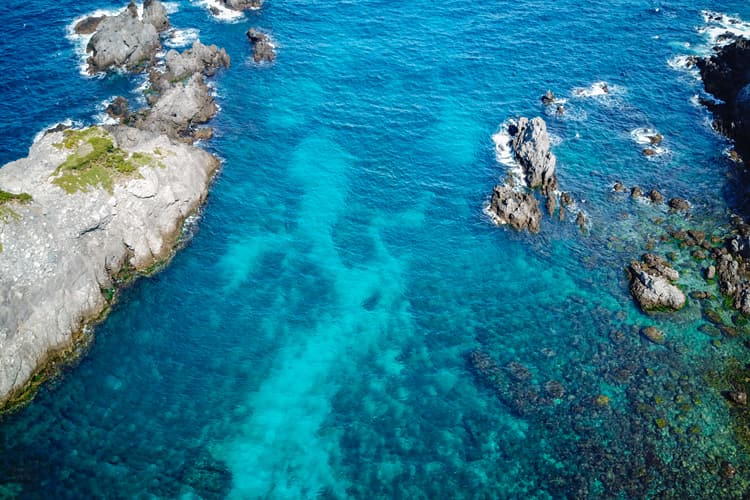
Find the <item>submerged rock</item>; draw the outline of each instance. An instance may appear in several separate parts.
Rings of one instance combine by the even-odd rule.
[[[640,262],[632,261],[629,268],[631,278],[630,289],[631,294],[643,310],[648,312],[653,310],[666,309],[676,310],[682,308],[687,300],[684,294],[673,282],[679,278],[679,273],[673,269],[661,258],[652,254],[645,254]]]
[[[542,215],[538,200],[530,193],[517,191],[506,185],[498,185],[494,189],[488,209],[488,213],[495,223],[499,225],[503,225],[507,224],[518,230],[527,230],[533,233],[537,233],[540,229],[541,219]]]
[[[652,326],[648,326],[641,330],[641,334],[647,339],[653,343],[661,345],[665,343],[665,337],[662,331]]]
[[[253,28],[251,28],[247,31],[246,36],[253,46],[254,51],[253,58],[255,62],[273,62],[276,56],[274,47],[267,35]]]

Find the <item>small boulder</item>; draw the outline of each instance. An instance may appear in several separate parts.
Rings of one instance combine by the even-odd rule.
[[[727,391],[725,395],[726,395],[727,399],[736,405],[741,406],[747,406],[747,393],[743,391]]]
[[[641,334],[647,339],[653,343],[663,345],[666,340],[664,335],[662,331],[652,326],[648,326],[641,330]]]
[[[621,193],[626,191],[626,189],[625,187],[621,181],[616,181],[613,187],[613,190],[616,192]]]
[[[128,103],[127,99],[121,96],[117,96],[106,108],[106,113],[111,117],[118,120],[118,121],[123,122],[127,120],[129,116]]]
[[[547,90],[545,94],[541,97],[541,101],[544,106],[549,105],[553,103],[554,103],[556,98],[554,93],[550,90]]]
[[[642,190],[639,186],[633,186],[635,187],[631,188],[631,197],[633,198],[637,198],[642,196],[643,195]]]
[[[256,63],[267,61],[268,62],[273,62],[276,56],[274,47],[267,35],[259,31],[254,28],[250,28],[246,34],[248,40],[252,43],[254,51],[253,58]]]
[[[679,278],[679,273],[673,269],[661,258],[652,254],[645,254],[640,262],[632,261],[629,268],[631,278],[630,289],[631,294],[645,312],[661,309],[667,309],[676,310],[682,308],[686,302],[685,294],[672,282]]]
[[[651,202],[656,204],[661,203],[664,201],[664,197],[658,190],[654,189],[653,189],[649,192],[648,196],[651,201]]]
[[[688,201],[682,198],[675,197],[669,200],[668,205],[672,210],[677,211],[687,211],[690,209],[690,205]]]

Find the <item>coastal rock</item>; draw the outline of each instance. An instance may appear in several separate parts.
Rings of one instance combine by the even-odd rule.
[[[526,117],[522,117],[508,128],[512,139],[512,149],[516,159],[523,169],[525,183],[532,189],[539,187],[545,195],[550,195],[558,188],[558,181],[555,171],[556,159],[550,148],[550,140],[544,120],[540,117],[536,117],[530,120]]]
[[[267,35],[253,28],[251,28],[247,31],[246,36],[253,46],[254,51],[253,58],[256,63],[263,62],[273,62],[276,56],[274,47]]]
[[[205,198],[212,175],[219,162],[205,151],[129,127],[119,126],[78,131],[64,130],[39,136],[31,147],[28,157],[8,164],[0,169],[0,189],[31,194],[31,203],[12,207],[18,217],[0,223],[0,342],[0,401],[19,397],[23,387],[51,354],[69,346],[85,325],[99,317],[105,310],[117,275],[126,268],[144,269],[169,256],[178,237],[183,221],[196,211]],[[83,155],[96,155],[100,175],[94,178],[83,175],[91,165],[81,161]]]
[[[159,32],[167,30],[170,26],[170,22],[169,22],[166,9],[162,3],[158,0],[144,0],[143,7],[142,21],[152,25]]]
[[[545,93],[541,98],[541,101],[544,106],[549,105],[554,103],[556,98],[555,94],[550,90],[548,89]]]
[[[660,309],[669,309],[676,310],[685,306],[686,298],[684,294],[673,282],[679,278],[679,273],[673,269],[661,258],[652,254],[645,254],[640,262],[632,261],[629,268],[631,278],[630,291],[642,309],[647,312]]]
[[[657,204],[661,203],[664,201],[664,197],[658,190],[654,189],[653,189],[649,192],[648,196],[652,203]]]
[[[613,190],[616,192],[621,193],[626,191],[626,189],[625,187],[621,181],[616,181],[613,187]]]
[[[107,107],[105,111],[111,117],[118,120],[118,121],[123,122],[127,120],[130,114],[128,108],[128,100],[121,96],[117,96]]]
[[[107,17],[102,20],[89,42],[86,49],[91,55],[87,60],[90,72],[107,71],[121,66],[130,72],[142,67],[151,60],[161,48],[159,36],[153,24],[141,22],[135,5],[132,1],[127,8],[116,16]]]
[[[97,29],[100,24],[106,16],[90,16],[80,21],[76,24],[74,28],[74,32],[79,35],[89,35],[94,33]]]
[[[540,229],[541,217],[542,216],[538,201],[531,193],[516,191],[508,185],[499,185],[494,188],[492,197],[488,209],[488,213],[495,223],[499,225],[508,224],[518,230],[527,230],[533,233],[537,233]]]
[[[215,75],[218,70],[222,68],[228,68],[230,65],[230,58],[224,48],[220,49],[215,45],[206,46],[196,39],[191,48],[181,53],[174,50],[168,51],[165,57],[167,71],[164,75],[165,79],[172,81],[180,80],[195,73],[200,73],[209,77]]]
[[[631,188],[631,197],[634,198],[638,198],[642,196],[642,189],[638,186],[633,186],[635,187]]]
[[[211,95],[202,75],[196,73],[185,83],[179,82],[170,87],[155,103],[148,114],[136,123],[136,127],[166,135],[173,138],[189,138],[193,125],[205,123],[215,115],[217,110],[214,99]]]
[[[226,8],[238,11],[249,10],[256,10],[261,8],[264,0],[220,0],[220,3]]]
[[[668,205],[672,210],[677,211],[687,211],[690,209],[690,205],[688,201],[682,198],[675,197],[669,200]]]

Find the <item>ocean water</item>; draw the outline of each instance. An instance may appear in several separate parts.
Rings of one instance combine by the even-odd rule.
[[[715,289],[701,281],[702,264],[672,243],[658,241],[667,227],[704,229],[714,233],[728,226],[729,209],[738,204],[726,141],[712,131],[710,115],[695,102],[702,88],[694,73],[680,67],[680,56],[707,53],[716,26],[706,29],[705,9],[750,19],[750,5],[743,1],[505,2],[268,1],[262,10],[233,17],[212,18],[205,1],[171,1],[174,46],[199,38],[227,49],[233,65],[214,80],[220,110],[214,139],[203,146],[224,160],[195,233],[165,270],[124,290],[85,357],[43,388],[30,406],[0,422],[0,497],[371,498],[514,498],[741,497],[750,484],[750,459],[721,391],[729,388],[721,373],[748,360],[743,337],[715,339],[697,330],[705,323],[695,299],[677,314],[649,317],[638,311],[627,292],[626,264],[644,252],[651,238],[659,253],[675,252],[685,290]],[[116,74],[93,78],[80,75],[80,45],[68,32],[73,20],[93,10],[121,8],[120,1],[27,1],[0,4],[0,164],[24,156],[36,133],[59,120],[89,125],[100,120],[104,101],[118,94],[137,100],[143,77]],[[497,157],[492,137],[505,120],[520,116],[544,115],[554,139],[560,185],[587,216],[586,232],[575,227],[575,212],[562,221],[546,216],[537,236],[494,227],[481,210],[495,184],[509,173]],[[689,199],[694,206],[688,218],[612,192],[615,180]],[[275,64],[255,65],[244,32],[253,25],[271,33],[279,51]],[[482,351],[500,367],[501,376],[489,381],[471,367],[471,352]],[[644,157],[637,129],[657,129],[664,137],[658,156]],[[566,101],[564,116],[546,115],[539,98],[549,88]],[[666,346],[650,345],[637,334],[640,327],[654,324],[666,332]],[[722,479],[716,471],[726,459],[739,469],[734,480]]]

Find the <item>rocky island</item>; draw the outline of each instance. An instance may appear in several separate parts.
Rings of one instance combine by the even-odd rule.
[[[59,125],[39,135],[26,157],[0,168],[0,380],[0,408],[11,408],[29,399],[38,385],[62,361],[73,355],[89,336],[90,326],[104,317],[115,298],[118,287],[139,274],[147,274],[171,257],[185,221],[201,207],[220,161],[190,143],[211,136],[211,129],[197,127],[213,118],[217,109],[204,78],[230,65],[226,51],[197,42],[185,52],[168,51],[162,68],[153,64],[161,47],[159,33],[170,25],[160,0],[146,0],[141,17],[133,1],[117,16],[84,19],[76,29],[93,32],[88,48],[91,73],[121,68],[127,71],[149,71],[150,88],[147,108],[130,113],[126,99],[117,97],[106,111],[121,124],[74,129]]]

